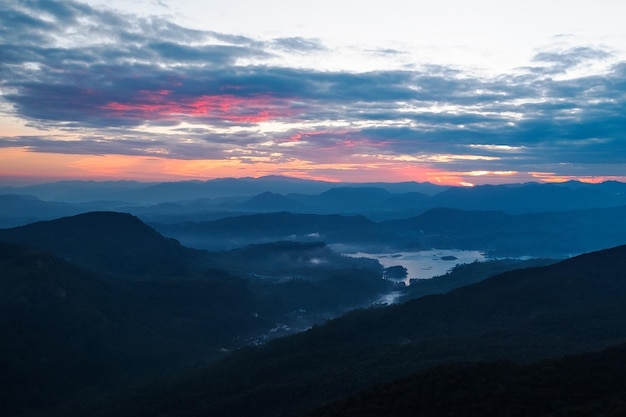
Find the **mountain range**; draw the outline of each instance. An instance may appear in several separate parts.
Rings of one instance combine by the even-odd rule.
[[[0,390],[0,414],[13,417],[48,416],[192,416],[459,415],[622,415],[626,334],[626,191],[624,183],[522,184],[465,188],[413,183],[334,184],[277,177],[152,184],[68,182],[0,190],[0,266]],[[405,283],[384,279],[386,269],[374,258],[355,257],[354,252],[385,253],[400,272],[405,254],[432,248],[483,251],[490,261],[461,265],[441,277]]]
[[[161,413],[182,416],[210,415],[229,416],[253,415],[258,416],[297,415],[349,395],[365,396],[358,391],[406,377],[425,368],[452,386],[444,377],[452,372],[436,366],[458,362],[505,361],[522,364],[545,359],[600,350],[626,343],[626,268],[626,245],[615,248],[583,255],[549,266],[517,270],[497,275],[473,285],[456,289],[445,294],[426,296],[397,305],[355,311],[299,334],[275,340],[260,347],[242,349],[203,369],[157,383],[138,394],[122,395],[103,409],[86,409],[88,415],[105,416],[119,415],[144,416]],[[563,366],[551,372],[566,376],[570,368]],[[599,402],[604,391],[591,395]]]
[[[621,244],[626,233],[626,205],[617,207],[558,212],[528,213],[514,215],[499,211],[475,211],[441,208],[432,209],[412,218],[376,222],[360,215],[325,215],[282,212],[241,215],[201,222],[188,221],[181,223],[150,223],[162,234],[173,237],[190,247],[214,250],[221,248],[234,248],[250,244],[284,240],[307,242],[322,241],[334,245],[343,252],[384,252],[425,250],[429,248],[479,250],[493,256],[525,256],[561,258]]]
[[[312,214],[364,215],[375,221],[400,219],[414,217],[430,209],[442,207],[462,210],[503,211],[509,214],[536,212],[582,210],[626,205],[626,184],[612,181],[595,184],[575,182],[537,184],[539,183],[492,185],[470,187],[445,187],[427,183],[382,183],[340,184],[283,177],[263,177],[259,178],[228,178],[205,181],[162,183],[68,181],[64,182],[17,187],[0,187],[0,227],[9,227],[91,211],[110,211],[129,212],[148,222],[173,223],[184,221],[203,221],[236,215],[285,211]]]
[[[403,417],[415,416],[434,417],[445,415],[480,417],[487,415],[491,417],[519,416],[538,417],[605,416],[617,417],[626,414],[626,345],[619,346],[596,353],[546,360],[537,363],[521,365],[505,361],[443,365],[373,388],[306,414],[306,417],[377,416],[381,415]]]
[[[320,242],[307,244],[286,242],[242,248],[222,254],[187,248],[170,238],[166,238],[132,215],[112,212],[94,212],[48,221],[44,221],[0,231],[0,333],[4,336],[0,348],[0,361],[3,371],[0,385],[6,394],[0,403],[1,415],[48,415],[51,409],[70,399],[88,398],[161,376],[169,372],[215,360],[230,350],[304,329],[354,308],[376,302],[382,294],[393,290],[396,284],[381,279],[381,266],[375,260],[344,258]]]

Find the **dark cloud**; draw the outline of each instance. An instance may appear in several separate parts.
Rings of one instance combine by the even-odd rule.
[[[444,66],[425,65],[417,69],[362,72],[330,71],[272,66],[268,63],[279,53],[313,53],[326,50],[319,40],[295,37],[261,41],[243,36],[188,29],[159,18],[138,18],[95,9],[73,1],[24,0],[0,4],[0,82],[3,99],[16,115],[37,126],[64,129],[82,138],[68,143],[54,136],[0,138],[0,146],[23,146],[37,152],[112,153],[136,155],[163,155],[183,159],[254,155],[287,160],[344,161],[352,155],[412,156],[419,160],[430,155],[458,155],[441,163],[468,170],[474,157],[493,169],[531,169],[531,164],[589,165],[618,164],[626,158],[626,63],[618,64],[602,75],[556,78],[572,69],[612,57],[608,51],[586,47],[540,52],[534,58],[537,67],[521,69],[517,74],[483,77]],[[183,121],[195,127],[177,129],[177,136],[138,133],[140,127],[178,126]],[[255,127],[262,122],[283,122],[297,127],[269,133]],[[396,55],[402,51],[376,50],[376,54]]]
[[[546,72],[553,73],[561,73],[586,62],[605,59],[610,57],[612,54],[606,51],[589,47],[577,47],[561,51],[546,51],[538,53],[534,56],[533,61],[546,63],[550,67],[546,68]]]

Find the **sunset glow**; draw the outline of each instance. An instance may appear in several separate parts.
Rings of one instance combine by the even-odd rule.
[[[527,8],[517,11],[517,21],[498,25],[510,12],[502,5],[490,4],[488,15],[462,1],[423,10],[420,26],[395,9],[384,10],[366,5],[345,9],[355,17],[348,22],[326,12],[327,28],[312,26],[303,14],[277,20],[269,11],[282,9],[279,3],[223,5],[225,16],[238,16],[238,20],[197,20],[197,15],[209,16],[204,2],[133,2],[86,0],[27,2],[21,0],[0,5],[2,26],[0,76],[0,175],[6,184],[17,178],[45,181],[66,178],[159,181],[273,175],[352,182],[381,181],[431,181],[439,184],[476,185],[489,183],[626,180],[626,121],[624,116],[626,65],[626,30],[612,18],[626,12],[626,6],[613,2],[592,8],[597,20],[579,20],[591,14],[587,5],[578,5],[569,16],[554,8],[544,8],[544,18],[539,24]],[[307,12],[312,16],[323,14],[324,1]],[[448,10],[456,10],[472,19],[455,20]],[[531,35],[523,22],[533,22]]]
[[[230,95],[201,96],[190,99],[183,99],[178,103],[174,97],[169,97],[170,91],[165,90],[157,92],[141,91],[137,101],[132,103],[109,102],[101,108],[104,112],[112,117],[134,119],[143,121],[150,120],[168,120],[178,122],[188,117],[193,118],[218,119],[230,122],[243,123],[258,123],[270,120],[274,120],[293,115],[286,102],[277,100],[267,96],[238,97]]]

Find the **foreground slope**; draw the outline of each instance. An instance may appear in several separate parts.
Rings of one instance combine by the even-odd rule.
[[[174,240],[165,238],[132,216],[118,213],[88,213],[81,215],[0,231],[0,359],[1,415],[52,415],[54,409],[66,402],[88,401],[183,368],[200,366],[223,356],[226,351],[300,329],[356,306],[368,305],[393,284],[381,279],[378,263],[341,258],[323,244],[295,244],[287,242],[246,248],[230,253],[231,261],[222,263],[224,254],[212,254],[183,247]],[[253,279],[230,273],[219,267],[232,269],[242,263],[275,279]]]
[[[2,389],[0,415],[21,415],[27,411],[44,410],[71,398],[87,397],[156,377],[170,368],[187,364],[194,359],[218,357],[220,346],[226,345],[237,335],[259,332],[262,324],[236,302],[248,303],[254,299],[243,287],[224,279],[218,286],[219,277],[207,278],[206,282],[174,283],[165,282],[135,283],[106,279],[41,250],[0,242],[0,370],[0,385]],[[238,329],[223,327],[238,324]],[[201,305],[202,311],[192,311]]]
[[[253,415],[258,416],[293,415],[363,389],[434,365],[448,362],[504,359],[525,362],[551,357],[600,349],[626,342],[626,245],[580,256],[549,266],[505,273],[471,286],[458,289],[443,295],[428,296],[395,306],[357,311],[301,334],[277,340],[262,347],[243,349],[209,367],[203,372],[147,389],[138,395],[131,395],[97,411],[89,409],[88,414],[106,416],[121,415],[144,416],[160,414],[182,416],[208,415],[227,416]]]
[[[509,362],[464,363],[437,367],[373,388],[310,413],[305,417],[330,417],[353,416],[365,417],[382,416],[408,417],[413,416],[428,417],[451,416],[482,417],[523,417],[626,416],[626,344],[600,352],[543,361],[527,365],[520,365]]]

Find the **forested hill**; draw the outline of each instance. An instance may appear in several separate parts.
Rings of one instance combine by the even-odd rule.
[[[38,222],[10,229],[0,229],[0,240],[29,245],[50,251],[61,257],[69,260],[75,264],[102,273],[129,275],[183,275],[200,271],[208,265],[204,257],[204,252],[184,247],[174,240],[166,238],[134,216],[129,214],[113,212],[91,212],[83,214],[47,221]]]
[[[520,365],[509,362],[464,363],[440,366],[373,388],[309,413],[302,417],[384,416],[405,417],[438,417],[443,416],[488,417],[557,417],[590,416],[620,417],[626,415],[626,344],[602,352],[542,361],[534,364]]]
[[[181,381],[171,381],[143,392],[142,396],[130,395],[94,413],[99,416],[129,415],[140,416],[175,413],[179,416],[218,415],[223,417],[249,415],[262,416],[293,415],[366,388],[439,364],[462,361],[509,360],[523,362],[599,349],[626,342],[626,245],[587,254],[549,266],[515,271],[498,275],[477,284],[455,290],[443,295],[426,296],[400,305],[356,311],[300,334],[277,340],[262,347],[241,350],[194,375],[188,375]]]

